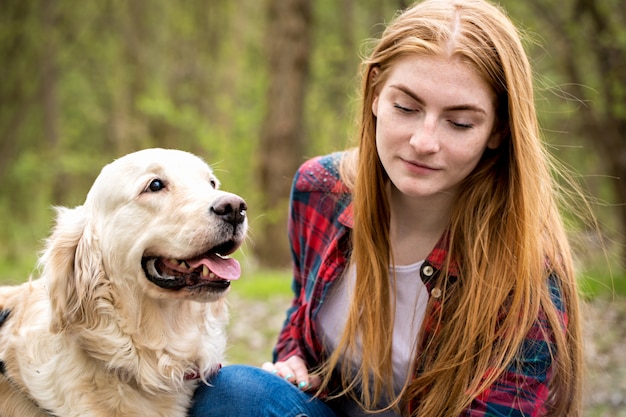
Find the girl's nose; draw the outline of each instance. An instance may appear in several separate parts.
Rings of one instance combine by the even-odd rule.
[[[431,153],[439,151],[438,128],[438,126],[436,118],[427,116],[417,122],[411,137],[409,143],[418,153]]]

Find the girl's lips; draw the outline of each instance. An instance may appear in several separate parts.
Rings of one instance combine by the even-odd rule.
[[[420,173],[431,173],[438,170],[438,168],[436,168],[417,162],[407,160],[403,160],[403,161],[409,170],[413,172]]]

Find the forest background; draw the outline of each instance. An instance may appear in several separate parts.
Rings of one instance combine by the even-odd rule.
[[[369,42],[407,1],[394,0],[231,0],[141,1],[3,0],[0,4],[0,240],[0,277],[26,277],[32,270],[38,250],[51,225],[52,205],[79,205],[102,166],[125,153],[145,147],[174,147],[194,152],[213,164],[226,190],[240,194],[249,202],[252,237],[242,253],[248,269],[289,267],[289,256],[285,227],[290,183],[295,170],[307,157],[346,148],[354,132],[354,107],[358,100],[359,60],[368,50]],[[624,269],[626,254],[626,35],[626,2],[619,0],[526,0],[502,0],[502,5],[525,32],[526,44],[536,71],[537,102],[546,139],[554,156],[571,168],[590,197],[600,228],[570,212],[572,239],[578,256],[581,276],[593,292],[626,288]]]
[[[289,301],[289,253],[286,232],[289,187],[295,170],[307,157],[347,148],[354,134],[354,111],[358,102],[359,63],[386,23],[409,2],[400,0],[85,0],[0,0],[0,282],[22,282],[33,272],[39,250],[52,225],[53,205],[81,205],[93,180],[106,163],[131,151],[149,147],[170,147],[195,152],[212,164],[225,189],[239,194],[248,201],[251,236],[238,255],[243,264],[244,277],[233,288],[232,360],[253,364],[267,359]],[[526,46],[536,72],[536,98],[544,135],[550,152],[570,170],[587,194],[598,223],[578,217],[575,206],[565,206],[583,293],[590,301],[588,353],[590,360],[588,414],[592,416],[626,416],[626,180],[626,3],[622,0],[500,0],[512,19],[523,28]]]

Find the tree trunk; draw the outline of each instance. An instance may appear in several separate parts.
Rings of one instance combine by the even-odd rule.
[[[262,215],[256,229],[255,251],[259,259],[260,264],[266,267],[284,267],[289,265],[290,255],[286,231],[289,191],[292,178],[303,157],[303,114],[311,48],[311,2],[307,0],[271,0],[269,3],[268,38],[267,42],[269,55],[269,83],[266,100],[267,109],[261,132],[258,155],[260,190],[263,202],[258,211]]]

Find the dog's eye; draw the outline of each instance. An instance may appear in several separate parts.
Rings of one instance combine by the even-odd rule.
[[[148,190],[152,191],[153,192],[157,192],[165,188],[165,184],[162,180],[158,179],[153,179],[148,186]]]
[[[212,188],[216,189],[217,187],[217,181],[213,179],[211,181],[210,179],[210,184]]]

